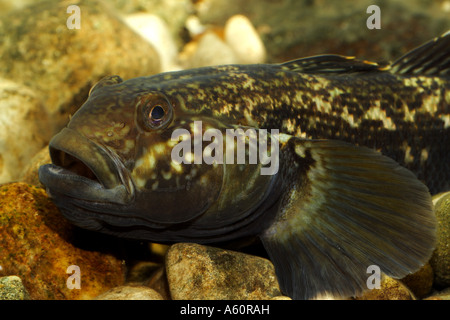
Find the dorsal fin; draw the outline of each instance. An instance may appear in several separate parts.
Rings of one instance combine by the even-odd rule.
[[[336,73],[336,74],[343,73],[367,72],[380,71],[386,71],[389,67],[386,65],[381,65],[375,62],[355,59],[354,57],[330,54],[322,55],[309,57],[290,61],[280,64],[281,68],[285,70],[294,71],[304,73],[325,74]]]
[[[96,90],[97,90],[105,86],[107,86],[117,84],[123,82],[122,78],[120,76],[116,75],[111,75],[113,76],[106,76],[101,79],[93,86],[91,88],[89,92],[89,96]]]
[[[417,75],[440,76],[450,76],[450,30],[445,33],[402,56],[391,65],[391,73],[405,75]]]

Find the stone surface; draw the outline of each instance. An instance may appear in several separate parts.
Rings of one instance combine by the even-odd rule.
[[[184,47],[178,58],[180,65],[184,68],[192,68],[215,65],[230,64],[244,64],[261,63],[265,62],[266,54],[265,48],[263,43],[250,21],[244,15],[237,15],[230,18],[225,25],[215,28],[209,28],[206,26],[202,26],[193,15],[187,21],[187,27],[193,39],[188,43]]]
[[[269,260],[237,252],[195,244],[179,243],[170,247],[166,257],[166,269],[168,282],[172,299],[177,300],[193,299],[208,300],[230,299],[234,300],[245,299],[269,299],[281,295],[273,265]]]
[[[183,44],[183,40],[181,35],[183,31],[187,18],[195,12],[192,0],[109,0],[108,3],[109,3],[122,13],[126,15],[140,13],[147,13],[155,15],[163,19],[168,26],[171,34],[180,49]]]
[[[18,180],[22,170],[35,154],[47,143],[50,138],[50,134],[47,130],[50,124],[48,116],[41,101],[35,92],[25,86],[9,80],[0,78],[0,183],[2,183]]]
[[[127,276],[126,278],[127,284],[142,284],[148,280],[155,272],[157,270],[161,267],[162,264],[151,261],[136,261],[134,262],[129,262],[127,265]]]
[[[40,183],[39,179],[38,172],[40,166],[51,162],[48,145],[47,145],[38,152],[28,163],[23,170],[20,175],[19,181],[34,185],[40,187],[44,188],[44,186]]]
[[[414,273],[402,279],[401,278],[401,282],[407,286],[414,294],[419,300],[429,294],[432,289],[434,276],[433,271],[430,264],[426,263],[421,269]]]
[[[124,19],[131,28],[138,33],[152,45],[158,53],[161,63],[161,72],[179,70],[180,68],[177,63],[178,48],[171,34],[166,22],[158,16],[153,14],[141,13],[137,13],[126,16]]]
[[[29,295],[24,286],[21,279],[16,276],[6,276],[4,277],[0,277],[0,300],[25,300],[29,298]]]
[[[380,289],[372,289],[367,291],[354,299],[358,300],[414,300],[415,298],[411,291],[403,284],[398,280],[391,278],[387,276],[383,276],[381,280]]]
[[[130,29],[117,15],[115,11],[102,2],[91,0],[77,0],[69,2],[48,0],[36,3],[11,12],[0,18],[0,76],[10,79],[27,86],[38,94],[52,119],[52,133],[56,132],[68,122],[69,117],[85,100],[92,85],[105,75],[118,74],[124,79],[156,73],[160,71],[159,56],[151,45]],[[80,29],[69,29],[67,25],[74,12],[67,13],[68,5],[77,5],[80,9]]]
[[[188,45],[180,55],[180,63],[183,68],[194,68],[206,66],[238,63],[238,59],[233,51],[223,40],[219,35],[212,31],[208,31],[199,37],[198,42],[193,42]]]
[[[161,295],[164,300],[170,300],[171,298],[170,290],[167,278],[166,271],[164,266],[162,266],[156,270],[148,280],[143,283],[143,285],[153,289]]]
[[[433,203],[435,208],[435,212],[437,220],[437,243],[435,251],[433,253],[430,263],[433,269],[435,276],[435,283],[437,286],[442,288],[450,286],[450,192],[446,192],[433,197]]]
[[[242,15],[236,15],[228,19],[225,25],[224,34],[225,41],[236,55],[238,63],[249,64],[264,63],[266,59],[266,51],[263,43],[259,35],[248,18]]]
[[[16,275],[21,278],[32,299],[91,299],[113,287],[123,284],[125,275],[124,265],[121,260],[116,258],[112,255],[95,251],[81,249],[71,243],[74,233],[74,229],[61,215],[42,189],[23,183],[12,183],[0,185],[0,276]],[[80,269],[81,289],[69,289],[67,285],[69,280],[73,284],[73,271],[67,273],[68,266],[77,265]]]
[[[124,285],[126,286],[121,286],[113,288],[95,298],[97,300],[162,300],[161,295],[154,290],[150,288],[143,286],[134,286]]]
[[[423,300],[450,300],[450,288],[448,288],[441,291],[434,292],[426,298]]]

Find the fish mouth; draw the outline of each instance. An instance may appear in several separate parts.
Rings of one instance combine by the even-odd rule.
[[[66,128],[52,138],[49,145],[49,150],[52,163],[44,165],[39,168],[39,178],[41,182],[47,189],[50,195],[55,194],[86,201],[115,203],[120,204],[126,204],[130,202],[134,196],[134,188],[128,171],[115,153],[110,150],[105,146],[100,145],[71,129]]]

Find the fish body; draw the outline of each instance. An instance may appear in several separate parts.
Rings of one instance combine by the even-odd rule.
[[[52,139],[49,147],[53,163],[40,168],[40,179],[66,218],[79,226],[121,236],[160,242],[191,241],[201,243],[213,243],[254,235],[260,237],[275,267],[282,289],[293,298],[311,298],[327,293],[342,296],[358,294],[366,289],[367,267],[377,265],[387,275],[402,277],[416,270],[428,260],[434,246],[436,228],[430,194],[448,190],[450,178],[450,32],[431,41],[388,66],[336,55],[326,55],[296,60],[282,64],[232,65],[209,67],[166,73],[123,81],[117,76],[107,77],[92,88],[88,99],[72,118],[67,127]],[[263,147],[270,148],[271,163],[262,161],[262,152],[250,160],[251,151]],[[244,162],[239,162],[239,140],[247,147]],[[222,138],[239,131],[246,133],[229,139]],[[261,174],[269,165],[276,169],[270,174]]]

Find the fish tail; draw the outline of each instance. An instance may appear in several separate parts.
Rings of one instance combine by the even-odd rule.
[[[309,299],[327,295],[338,297],[356,296],[368,289],[367,282],[370,275],[368,268],[374,265],[383,273],[395,278],[401,278],[415,271],[428,261],[435,244],[436,222],[428,189],[409,171],[392,160],[369,148],[353,146],[344,142],[328,140],[303,140],[291,137],[284,149],[296,163],[296,172],[286,173],[287,193],[280,201],[279,213],[275,221],[260,237],[275,267],[281,288],[288,295],[295,299]]]

